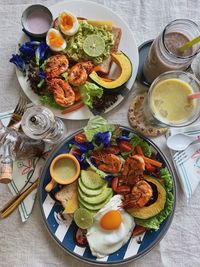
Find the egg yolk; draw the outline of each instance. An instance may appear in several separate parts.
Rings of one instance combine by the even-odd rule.
[[[54,47],[58,47],[58,48],[63,45],[64,41],[65,40],[61,37],[63,36],[60,36],[54,32],[50,32],[48,36],[48,38],[50,45]]]
[[[122,221],[122,217],[120,212],[117,210],[111,210],[104,214],[102,218],[101,219],[100,224],[103,229],[108,230],[113,230],[119,228],[120,225]]]
[[[70,15],[66,14],[62,16],[61,23],[62,27],[66,30],[70,30],[73,26],[74,22],[74,20]]]

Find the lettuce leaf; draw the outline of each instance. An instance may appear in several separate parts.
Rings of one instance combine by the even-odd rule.
[[[85,105],[89,106],[91,109],[93,106],[93,98],[96,97],[101,98],[103,94],[103,89],[95,84],[94,83],[86,82],[85,84],[79,87],[80,92],[82,100],[83,101]]]
[[[147,228],[157,230],[159,229],[161,223],[171,214],[173,207],[174,197],[172,192],[172,179],[170,174],[166,167],[160,170],[161,176],[165,183],[165,187],[167,194],[167,196],[165,206],[163,210],[158,214],[155,216],[148,219],[143,219],[135,218],[135,223],[138,225],[140,225]]]
[[[44,95],[40,97],[40,102],[44,105],[48,105],[53,108],[60,109],[62,109],[62,107],[56,103],[53,96],[50,92],[46,91]]]
[[[88,123],[86,127],[84,127],[84,132],[86,136],[88,141],[92,141],[93,138],[95,134],[105,132],[113,132],[115,130],[115,126],[111,124],[109,124],[107,120],[102,117],[98,115],[93,117],[88,121]]]

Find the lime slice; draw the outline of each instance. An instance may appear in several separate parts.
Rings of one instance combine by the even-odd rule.
[[[78,227],[82,229],[86,229],[90,227],[91,225],[92,227],[93,221],[93,217],[91,213],[87,210],[84,208],[80,208],[76,210],[74,214],[74,220]]]
[[[87,36],[83,43],[83,49],[86,54],[92,57],[96,57],[101,56],[105,49],[105,42],[103,38],[97,35],[93,34],[88,36]]]

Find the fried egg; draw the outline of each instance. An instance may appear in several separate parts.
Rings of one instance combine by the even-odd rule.
[[[61,30],[63,34],[70,36],[74,35],[78,30],[79,26],[79,24],[77,18],[72,14],[68,12],[62,12],[59,16],[58,18],[60,30]]]
[[[64,50],[66,48],[67,44],[61,33],[57,30],[53,28],[52,28],[47,32],[46,41],[47,45],[49,46],[52,51],[54,51],[58,52]]]
[[[122,247],[128,240],[131,236],[133,230],[135,226],[134,218],[130,215],[123,209],[120,207],[122,204],[122,195],[114,195],[110,200],[102,209],[98,211],[94,218],[94,222],[92,226],[87,230],[87,238],[90,249],[92,254],[97,257],[100,258],[104,257],[116,251]]]

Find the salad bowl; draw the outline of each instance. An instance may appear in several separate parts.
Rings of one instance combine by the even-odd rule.
[[[118,49],[124,53],[130,61],[132,65],[132,71],[131,75],[129,79],[117,95],[117,99],[108,107],[106,107],[103,113],[107,113],[119,105],[128,95],[131,90],[135,80],[139,63],[138,51],[135,39],[133,34],[126,22],[111,10],[104,6],[93,2],[87,1],[76,0],[74,1],[69,1],[58,3],[54,5],[49,7],[54,19],[62,12],[66,10],[72,13],[78,17],[85,18],[93,20],[99,20],[112,21],[113,25],[121,29],[122,34]],[[54,113],[57,116],[64,119],[75,120],[82,120],[90,118],[92,114],[91,110],[88,106],[84,105],[84,106],[72,112],[66,113],[68,114],[63,114],[61,110],[57,108],[51,107],[50,108]],[[32,89],[31,91],[30,85],[26,78],[20,70],[16,69],[16,72],[18,80],[22,89],[29,99],[35,104],[41,104],[40,100],[40,96],[36,94]],[[27,41],[27,37],[23,34],[20,39],[18,43],[22,44]],[[112,75],[116,77],[119,71],[113,67],[110,71]]]
[[[83,129],[80,130],[67,137],[59,146],[57,146],[49,156],[47,160],[41,176],[38,193],[39,198],[39,202],[42,218],[48,232],[53,239],[64,251],[80,261],[97,265],[117,265],[132,261],[144,256],[147,253],[162,240],[170,226],[174,215],[176,199],[176,183],[174,178],[174,174],[167,159],[160,149],[150,140],[138,134],[129,128],[120,126],[122,133],[126,135],[131,134],[140,138],[150,146],[157,159],[162,163],[163,168],[166,168],[171,177],[173,201],[171,205],[171,211],[167,217],[162,222],[156,230],[151,229],[135,237],[131,237],[119,250],[102,258],[98,258],[92,255],[89,245],[83,246],[77,245],[75,238],[77,226],[70,217],[63,220],[62,213],[63,209],[58,203],[55,198],[55,191],[50,193],[50,194],[45,191],[45,187],[49,182],[51,178],[50,175],[50,169],[51,161],[57,156],[64,153],[68,153],[76,135],[83,132]]]

